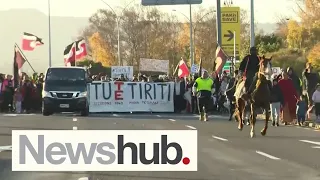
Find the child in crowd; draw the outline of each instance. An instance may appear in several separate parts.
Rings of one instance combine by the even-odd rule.
[[[315,92],[313,93],[312,100],[314,104],[315,110],[315,114],[317,119],[316,120],[317,123],[320,123],[320,84],[317,84],[317,87]]]
[[[16,113],[22,113],[22,104],[23,98],[22,94],[20,90],[20,88],[16,88],[15,91],[14,96],[14,100],[16,111]]]
[[[298,121],[298,125],[301,126],[301,124],[304,124],[306,117],[306,115],[308,107],[306,102],[303,97],[304,96],[300,96],[300,98],[298,102],[297,101],[296,110],[297,119]]]

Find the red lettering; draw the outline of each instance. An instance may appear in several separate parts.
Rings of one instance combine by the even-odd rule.
[[[116,89],[118,90],[115,90],[115,100],[123,100],[122,94],[123,96],[122,86],[124,83],[120,81],[117,81],[113,83],[115,84],[117,88]]]
[[[123,95],[123,91],[117,91],[119,90],[115,91],[115,100],[123,100],[122,93]]]

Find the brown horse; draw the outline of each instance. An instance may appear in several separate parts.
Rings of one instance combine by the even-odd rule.
[[[251,130],[250,134],[251,138],[255,137],[255,126],[257,113],[256,110],[258,108],[262,108],[266,113],[265,121],[265,125],[261,132],[262,136],[266,135],[267,130],[268,126],[268,122],[270,117],[269,113],[270,105],[270,89],[271,81],[270,81],[272,73],[271,64],[272,57],[270,58],[265,58],[265,56],[260,57],[260,64],[259,71],[256,75],[256,80],[252,86],[256,88],[255,89],[249,98],[246,94],[247,93],[243,93],[244,81],[240,82],[237,86],[235,95],[236,97],[236,108],[235,117],[239,123],[238,127],[239,131],[243,129],[243,116],[246,104],[249,103],[251,111],[250,120]]]

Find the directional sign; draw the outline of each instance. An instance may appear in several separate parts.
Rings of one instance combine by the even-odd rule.
[[[142,0],[142,3],[140,3],[144,6],[149,6],[166,5],[176,5],[193,4],[201,4],[202,2],[202,0]]]
[[[222,34],[222,43],[221,45],[223,49],[228,55],[229,56],[233,56],[234,54],[234,37],[236,41],[236,59],[239,60],[240,44],[240,31],[241,27],[240,20],[240,8],[238,7],[222,7],[221,10],[221,22],[222,28],[221,26]]]

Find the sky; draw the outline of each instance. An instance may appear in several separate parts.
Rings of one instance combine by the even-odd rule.
[[[280,17],[289,18],[293,19],[296,18],[294,10],[296,7],[294,0],[255,0],[255,21],[258,23],[274,23],[278,21]],[[98,9],[105,8],[109,7],[100,0],[50,0],[51,14],[53,16],[65,16],[84,17],[88,17],[92,15]],[[1,2],[0,10],[7,10],[15,8],[30,8],[37,9],[43,13],[48,14],[48,0],[6,0],[6,2]],[[130,7],[136,4],[140,4],[142,0],[103,0],[107,3],[119,14],[120,14],[123,8],[129,4]],[[189,16],[189,9],[188,5],[184,5],[180,6],[174,5],[176,6],[159,6],[160,9],[165,12],[172,13],[172,9],[179,9],[179,11]],[[250,0],[233,0],[234,5],[246,10],[249,12],[250,6]],[[193,8],[199,8],[199,6],[206,7],[211,7],[215,8],[216,0],[203,0],[203,3],[200,5],[194,5]],[[223,5],[224,0],[221,0],[221,4]]]

